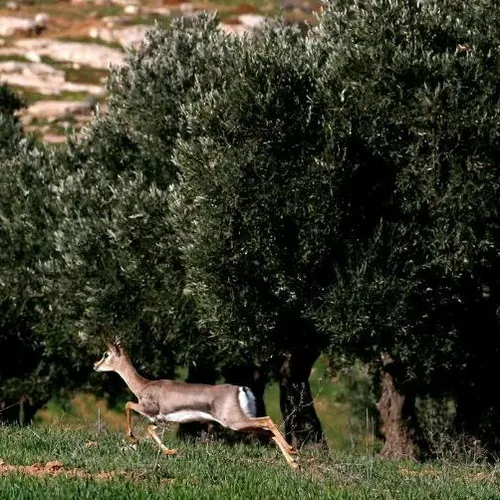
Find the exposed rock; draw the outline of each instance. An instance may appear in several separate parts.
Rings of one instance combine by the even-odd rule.
[[[66,140],[66,136],[53,134],[44,134],[43,137],[44,142],[50,143],[53,144],[61,144],[65,142]]]
[[[68,61],[73,62],[98,69],[108,69],[110,65],[118,66],[123,64],[124,60],[124,54],[119,50],[92,43],[65,42],[47,39],[23,39],[15,42],[15,46],[25,51],[34,51],[43,56],[48,56],[57,61]]]
[[[89,33],[88,34],[90,38],[95,40],[96,39],[100,38],[100,36],[99,34],[101,30],[100,29],[96,27],[93,27],[89,29]]]
[[[89,31],[89,35],[93,38],[98,38],[106,42],[118,42],[123,47],[134,47],[142,42],[146,34],[152,27],[149,25],[135,25],[129,27],[118,29],[100,28],[102,29],[93,28]]]
[[[36,26],[40,29],[45,29],[49,23],[50,17],[47,13],[39,13],[35,15],[34,22]]]
[[[262,16],[263,15],[251,14],[242,14],[238,16],[238,18],[241,24],[246,27],[254,29],[259,27],[266,21],[266,17]]]
[[[240,36],[259,28],[266,20],[265,17],[260,15],[248,13],[249,14],[242,14],[233,19],[239,22],[228,22],[220,24],[220,28],[226,33]]]
[[[124,23],[129,21],[129,18],[125,16],[106,16],[101,19],[101,20],[105,25],[105,26],[109,28],[113,28],[116,26],[123,25]]]
[[[172,13],[171,9],[167,7],[158,7],[156,8],[143,8],[143,12],[146,14],[151,15],[163,16],[167,17],[171,15]]]
[[[4,61],[0,63],[0,74],[3,80],[15,85],[30,87],[41,85],[62,85],[65,81],[65,76],[64,71],[56,69],[47,64],[41,63],[34,63],[30,62],[26,63],[13,61]]]
[[[33,51],[29,51],[24,53],[24,57],[29,61],[35,63],[39,63],[41,62],[41,58],[39,54]]]
[[[2,16],[0,19],[0,37],[8,37],[12,36],[17,33],[22,32],[27,33],[35,31],[36,27],[35,22],[31,19],[22,18],[6,16]]]
[[[240,3],[237,5],[232,10],[233,15],[234,14],[243,14],[256,13],[257,9],[255,5],[247,3]]]
[[[220,23],[220,27],[224,32],[228,34],[241,36],[250,31],[248,27],[244,26],[241,24],[234,24]]]
[[[120,5],[124,7],[128,5],[136,5],[140,6],[140,0],[112,0],[112,2],[113,4]]]
[[[193,4],[188,2],[185,2],[180,4],[178,8],[184,16],[188,17],[194,14],[195,10],[195,8]]]
[[[65,101],[49,100],[39,101],[27,108],[24,112],[24,114],[32,118],[42,118],[51,121],[59,119],[66,119],[69,117],[76,115],[89,115],[95,107],[95,101],[88,99],[81,101]]]
[[[125,14],[130,16],[134,16],[138,15],[141,11],[141,7],[139,5],[133,4],[129,4],[124,7],[124,12]]]
[[[281,9],[286,10],[294,10],[301,11],[309,13],[313,11],[312,7],[307,0],[280,0],[280,5]]]
[[[39,92],[46,95],[57,95],[64,91],[73,92],[85,92],[96,95],[103,95],[104,91],[103,87],[97,85],[73,83],[65,81],[65,75],[64,71],[56,69],[47,64],[28,62],[5,61],[0,63],[0,79],[9,84],[21,87],[35,89]]]

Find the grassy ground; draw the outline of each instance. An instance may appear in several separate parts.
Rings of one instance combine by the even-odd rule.
[[[359,455],[306,451],[301,454],[301,470],[296,472],[288,468],[278,451],[270,446],[241,444],[229,445],[218,442],[199,444],[177,442],[171,436],[165,441],[180,450],[176,457],[159,456],[151,440],[142,440],[134,451],[123,442],[123,436],[116,432],[87,429],[65,429],[60,426],[45,426],[30,428],[0,427],[0,474],[10,466],[26,466],[38,463],[41,467],[4,473],[0,480],[1,499],[65,499],[69,498],[90,499],[126,498],[131,499],[182,498],[295,499],[323,498],[348,499],[366,498],[409,499],[439,498],[448,499],[473,499],[500,498],[500,466],[433,464],[418,465],[413,463],[380,461],[371,455]],[[60,464],[45,467],[46,463],[55,461]]]
[[[302,450],[300,456],[301,471],[291,470],[277,449],[272,446],[216,441],[196,444],[177,441],[174,428],[164,434],[165,445],[180,450],[176,457],[160,456],[153,442],[145,437],[145,422],[139,416],[136,420],[136,431],[141,440],[135,450],[123,438],[124,419],[123,408],[109,409],[106,402],[85,394],[77,394],[70,403],[51,402],[45,410],[39,413],[36,424],[31,428],[0,427],[0,499],[118,498],[137,499],[175,498],[190,499],[296,499],[322,498],[345,499],[480,499],[500,498],[500,465],[485,465],[467,457],[461,462],[446,460],[423,464],[401,461],[381,461],[376,456],[376,447],[369,417],[370,400],[368,379],[360,367],[343,377],[332,379],[324,359],[316,364],[310,379],[316,407],[330,445],[330,451]],[[277,384],[271,384],[266,393],[266,404],[269,413],[280,426]],[[56,470],[50,465],[46,462],[58,462]],[[367,419],[360,418],[366,408]]]

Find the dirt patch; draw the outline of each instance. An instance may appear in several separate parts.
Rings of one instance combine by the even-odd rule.
[[[109,480],[118,477],[125,477],[134,479],[132,475],[123,471],[112,471],[95,473],[91,473],[82,469],[74,468],[65,468],[63,463],[58,461],[52,461],[48,462],[44,465],[40,464],[35,464],[27,466],[15,465],[8,464],[0,458],[0,477],[7,474],[19,472],[26,475],[37,477],[47,476],[54,477],[63,476],[81,478],[91,478],[99,480]]]

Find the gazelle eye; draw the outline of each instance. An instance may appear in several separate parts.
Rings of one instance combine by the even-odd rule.
[[[109,356],[109,352],[105,352],[104,354],[104,358],[108,358]]]

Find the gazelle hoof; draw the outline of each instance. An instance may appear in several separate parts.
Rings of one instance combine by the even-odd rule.
[[[163,454],[169,456],[178,454],[177,453],[177,449],[171,449],[166,448],[162,449]]]
[[[290,462],[289,463],[290,467],[295,470],[299,470],[300,468],[300,466],[298,462],[294,461]]]
[[[125,433],[126,439],[130,442],[136,442],[140,441],[134,436],[132,429],[127,429]]]
[[[126,452],[137,451],[138,446],[137,445],[136,443],[132,442],[127,442],[127,440],[123,440],[124,446],[121,447],[121,450]]]

